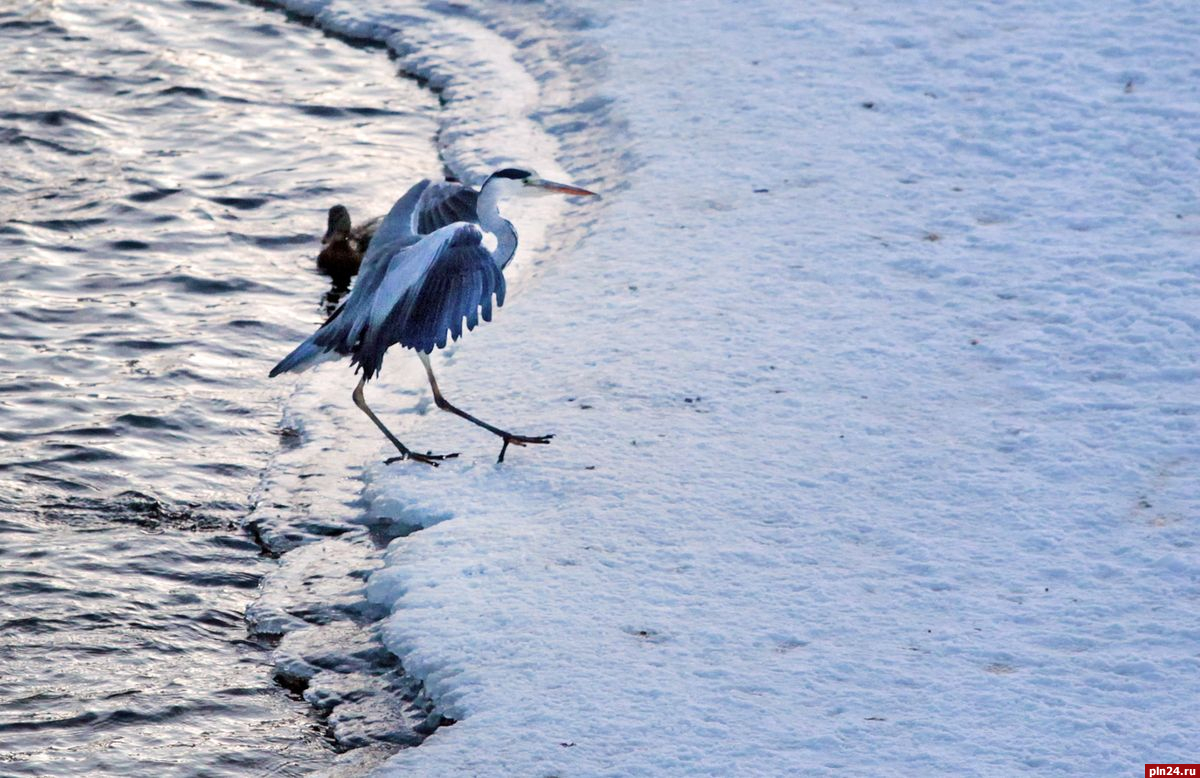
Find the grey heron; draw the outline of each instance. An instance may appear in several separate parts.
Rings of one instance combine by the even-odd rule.
[[[437,406],[491,432],[504,440],[497,462],[503,462],[508,445],[548,444],[553,435],[527,436],[514,434],[485,422],[451,404],[440,392],[429,358],[431,352],[462,336],[464,320],[468,331],[475,327],[480,319],[491,321],[493,297],[497,307],[503,305],[505,292],[504,270],[516,251],[518,240],[514,226],[500,215],[498,205],[502,197],[541,194],[597,196],[586,189],[542,179],[530,170],[507,168],[491,174],[473,198],[474,224],[467,212],[447,209],[440,212],[458,219],[425,235],[419,234],[422,197],[427,202],[446,199],[424,196],[432,185],[445,191],[444,185],[421,181],[400,198],[382,221],[363,260],[362,270],[351,293],[325,323],[272,369],[270,377],[347,356],[361,376],[351,398],[400,452],[386,463],[410,458],[433,466],[458,454],[419,454],[403,444],[370,409],[363,394],[366,382],[379,374],[384,354],[395,343],[416,351],[425,368]],[[484,230],[496,238],[496,247],[490,250],[483,245]],[[461,202],[472,198],[462,195],[466,188],[456,189],[450,194]]]

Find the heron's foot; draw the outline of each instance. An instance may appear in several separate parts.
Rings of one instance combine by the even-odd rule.
[[[528,444],[549,444],[554,436],[553,434],[549,434],[541,436],[525,436],[505,433],[501,436],[504,442],[498,458],[497,463],[502,463],[509,445],[524,446]]]
[[[436,455],[429,452],[422,454],[412,451],[404,451],[399,456],[391,457],[385,460],[385,464],[391,464],[395,462],[408,459],[425,463],[436,468],[440,461],[457,458],[459,453],[442,454]]]

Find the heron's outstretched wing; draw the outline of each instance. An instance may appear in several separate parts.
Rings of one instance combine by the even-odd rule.
[[[381,250],[398,240],[411,242],[418,237],[413,227],[416,213],[420,200],[431,181],[425,179],[412,186],[404,195],[399,198],[378,226],[371,240],[371,246],[364,258],[364,265]]]
[[[368,377],[378,374],[384,352],[395,343],[427,353],[462,335],[464,319],[471,330],[480,320],[490,321],[493,295],[498,306],[503,304],[505,289],[503,275],[482,243],[482,234],[476,225],[459,222],[420,238],[412,233],[416,203],[430,182],[422,180],[398,200],[379,227],[363,259],[356,283],[344,302],[321,327],[275,366],[270,375],[303,370],[316,364],[350,354]]]
[[[444,181],[431,184],[424,190],[416,207],[415,220],[416,231],[420,234],[430,234],[441,228],[457,222],[478,223],[476,207],[478,193],[467,185],[454,181]]]
[[[457,223],[443,228],[392,256],[387,273],[372,297],[368,319],[353,349],[353,361],[362,367],[368,379],[378,373],[384,352],[395,343],[426,353],[457,339],[467,330],[473,329],[481,319],[491,321],[493,296],[498,307],[504,303],[505,280],[489,252],[482,246],[482,234],[476,225]]]
[[[409,189],[394,205],[378,226],[363,258],[357,280],[350,294],[321,327],[276,365],[270,373],[271,377],[290,371],[301,372],[317,364],[351,354],[369,320],[371,300],[387,274],[394,258],[406,248],[419,240],[413,229],[414,215],[418,200],[430,181],[424,179]]]

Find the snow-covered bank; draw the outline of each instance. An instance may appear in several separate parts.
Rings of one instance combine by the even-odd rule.
[[[387,566],[369,579],[372,599],[393,609],[384,638],[456,725],[387,762],[392,775],[788,775],[860,768],[891,774],[1134,774],[1145,761],[1193,761],[1200,748],[1198,714],[1197,377],[1200,102],[1200,22],[1187,3],[1115,3],[1100,16],[1088,3],[897,5],[869,3],[695,3],[591,8],[578,2],[580,41],[609,52],[598,88],[629,126],[617,149],[566,129],[552,134],[581,183],[592,184],[584,159],[631,154],[643,164],[594,187],[612,193],[599,208],[564,213],[565,224],[594,223],[581,242],[551,256],[525,245],[544,265],[489,325],[473,332],[438,368],[443,391],[464,408],[523,433],[558,433],[552,447],[516,450],[497,468],[493,439],[443,413],[408,417],[401,436],[422,448],[463,451],[463,459],[443,468],[368,467],[370,513],[430,525],[390,546]],[[393,386],[406,357],[388,356]]]

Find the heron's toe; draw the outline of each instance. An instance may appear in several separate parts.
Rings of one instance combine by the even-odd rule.
[[[553,434],[546,434],[548,435],[536,436],[508,435],[505,439],[508,443],[515,445],[523,446],[527,444],[548,444],[554,436]]]
[[[400,455],[387,458],[385,464],[389,465],[399,461],[402,461],[410,459],[423,462],[434,467],[438,467],[438,463],[422,457],[418,455]]]
[[[435,455],[431,453],[422,454],[415,452],[407,452],[407,453],[391,457],[385,460],[385,464],[389,464],[407,459],[421,462],[434,467],[439,467],[439,461],[455,458],[459,456],[458,452],[449,454]]]
[[[432,452],[428,452],[421,454],[415,452],[411,452],[408,457],[436,467],[440,461],[456,458],[460,455],[457,452],[446,454],[432,454]]]

